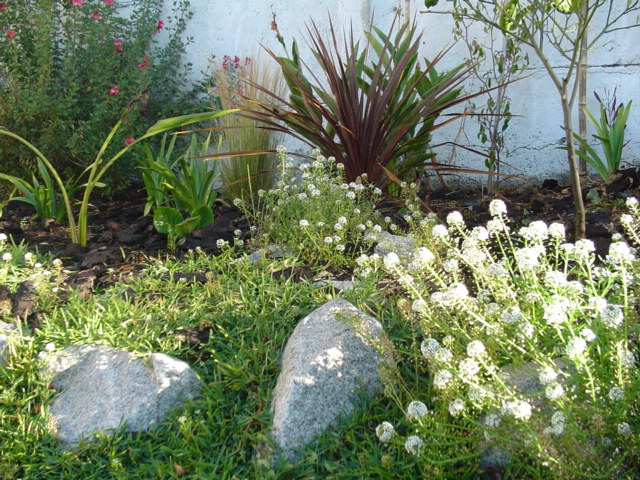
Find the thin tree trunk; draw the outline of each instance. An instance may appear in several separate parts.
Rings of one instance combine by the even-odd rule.
[[[566,136],[567,156],[569,162],[572,191],[574,197],[575,215],[575,241],[584,238],[586,233],[586,214],[582,195],[581,182],[579,168],[573,135],[572,119],[565,85],[561,97],[561,102],[563,110],[565,135]]]
[[[586,29],[580,43],[579,76],[577,80],[579,83],[578,116],[579,127],[579,134],[583,139],[587,139],[587,128],[586,115],[584,111],[587,103],[587,61],[588,53],[587,49],[588,43],[588,33]],[[580,158],[579,167],[581,176],[587,176],[587,162],[582,158]],[[586,153],[585,146],[579,145],[579,149],[581,152]],[[586,1],[583,6],[583,9],[587,8]]]

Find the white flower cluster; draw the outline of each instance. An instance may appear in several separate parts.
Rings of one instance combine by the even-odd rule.
[[[415,400],[411,402],[407,407],[406,414],[408,419],[413,420],[418,420],[424,418],[428,413],[428,408],[424,403],[420,401]]]

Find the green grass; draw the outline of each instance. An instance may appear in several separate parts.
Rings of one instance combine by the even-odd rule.
[[[375,437],[375,426],[389,416],[402,417],[402,412],[386,396],[367,402],[340,428],[331,430],[306,452],[305,459],[297,465],[282,463],[273,470],[255,454],[271,442],[268,434],[270,425],[269,398],[276,381],[280,356],[287,338],[302,317],[328,300],[333,290],[285,279],[275,280],[272,272],[285,265],[280,262],[252,266],[245,262],[233,264],[225,257],[210,257],[194,254],[185,263],[152,261],[140,279],[103,290],[86,302],[73,296],[65,303],[53,302],[51,294],[44,289],[40,298],[46,321],[41,330],[31,331],[32,339],[15,342],[6,368],[0,370],[0,479],[23,479],[80,478],[84,479],[217,478],[395,478],[422,477],[414,458],[397,449],[388,450]],[[210,359],[189,361],[204,385],[201,396],[170,416],[157,430],[136,434],[117,432],[113,437],[103,436],[81,444],[77,450],[63,452],[56,448],[55,438],[49,435],[47,407],[55,395],[38,375],[38,353],[51,341],[58,350],[75,343],[99,342],[141,353],[162,352],[186,360],[197,353],[182,345],[174,333],[177,328],[212,327],[211,339],[200,351],[210,353]],[[359,292],[365,301],[349,298],[364,309],[367,302],[394,333],[401,325],[375,288]],[[160,278],[167,272],[209,272],[209,283],[175,282]],[[135,303],[121,299],[119,294],[128,286],[138,295]],[[11,269],[16,278],[24,279],[27,267]]]

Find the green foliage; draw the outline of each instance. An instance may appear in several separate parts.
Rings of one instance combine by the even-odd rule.
[[[211,207],[206,205],[202,205],[197,207],[191,212],[189,217],[185,219],[178,209],[170,207],[162,206],[155,209],[153,222],[156,229],[159,233],[166,234],[168,246],[170,250],[175,251],[178,242],[183,242],[195,230],[210,224],[213,220],[213,213]]]
[[[466,101],[475,95],[459,97],[461,84],[468,77],[468,69],[459,67],[445,73],[438,73],[434,68],[444,56],[444,51],[422,68],[418,65],[417,53],[421,40],[415,25],[404,24],[394,33],[395,23],[386,34],[378,30],[371,32],[364,48],[354,41],[353,34],[345,34],[345,49],[337,40],[337,34],[331,24],[329,35],[332,43],[328,44],[313,20],[308,27],[310,49],[327,81],[314,78],[312,82],[305,74],[306,66],[299,56],[296,41],[292,43],[289,57],[280,57],[268,50],[279,64],[290,91],[288,101],[273,93],[265,91],[271,98],[257,108],[241,107],[244,112],[264,124],[266,128],[287,133],[332,157],[345,166],[346,181],[353,181],[364,172],[370,181],[379,186],[385,186],[393,181],[399,183],[401,178],[414,178],[430,156],[427,152],[432,131],[458,116],[436,125],[435,121],[442,111],[452,106]]]
[[[181,67],[180,59],[189,40],[182,39],[187,16],[189,0],[175,0],[168,14],[163,11],[165,1],[157,0],[143,0],[124,5],[118,0],[112,5],[96,0],[86,0],[79,5],[66,0],[25,0],[18,2],[5,2],[0,12],[0,83],[3,93],[0,99],[0,125],[24,138],[31,138],[35,147],[47,152],[54,167],[67,176],[79,174],[91,163],[104,138],[133,99],[144,92],[143,100],[130,109],[124,127],[118,131],[107,154],[114,155],[126,139],[139,137],[160,117],[175,113],[178,107],[184,110],[194,95],[184,87],[184,74],[189,72],[188,66]],[[17,173],[24,165],[36,171],[33,153],[19,142],[5,137],[0,143],[3,170]],[[124,162],[110,171],[112,188],[127,180],[131,171]],[[160,36],[164,38],[162,47],[157,43]]]
[[[579,151],[575,152],[598,172],[603,180],[609,180],[612,174],[619,169],[622,158],[623,147],[625,146],[625,130],[632,102],[630,100],[627,105],[620,104],[616,105],[615,91],[613,97],[606,105],[596,93],[599,104],[600,114],[599,122],[585,107],[584,111],[587,118],[597,131],[593,137],[598,140],[605,156],[604,161],[585,139],[574,133],[575,139],[584,147],[585,152]]]
[[[67,219],[72,243],[77,243],[84,247],[87,241],[87,225],[89,201],[93,189],[105,186],[100,181],[114,163],[138,143],[161,133],[195,123],[209,120],[234,112],[230,111],[209,112],[187,115],[165,119],[158,121],[140,138],[125,142],[125,146],[108,160],[104,160],[106,151],[119,130],[132,107],[131,105],[112,129],[102,145],[92,164],[88,166],[84,173],[88,173],[77,219],[77,224],[73,215],[68,191],[56,169],[48,159],[32,144],[15,133],[0,129],[0,136],[5,136],[20,142],[31,150],[46,167],[54,178],[60,190],[66,211]],[[197,202],[202,199],[204,203],[185,203],[194,208],[208,202],[216,194],[206,189],[208,185],[212,185],[212,180],[208,180],[207,166],[196,166],[193,172],[187,172],[184,177],[184,185],[173,186],[181,201]],[[197,194],[201,196],[179,196],[184,191],[189,195]],[[183,159],[184,165],[188,164]],[[197,145],[192,142],[192,146]]]
[[[13,184],[15,188],[21,195],[17,196],[11,196],[8,201],[14,200],[23,202],[31,205],[35,208],[37,216],[41,219],[54,218],[60,223],[66,216],[65,205],[62,197],[58,192],[54,183],[45,165],[39,157],[37,161],[38,172],[44,183],[43,185],[39,182],[37,176],[33,174],[31,183],[18,177],[0,173],[0,179],[4,179]],[[75,188],[67,183],[66,188],[68,192],[72,192]]]
[[[135,159],[136,163],[142,174],[142,178],[147,196],[143,212],[145,216],[154,208],[164,205],[170,200],[166,188],[163,184],[164,177],[162,173],[163,170],[174,170],[178,161],[178,157],[172,160],[172,155],[178,136],[172,136],[171,141],[167,147],[167,134],[164,134],[162,139],[158,148],[158,152],[155,153],[149,143],[145,143],[137,153]],[[147,168],[152,162],[156,162],[161,168],[159,172],[159,169]]]
[[[257,202],[257,190],[269,190],[274,186],[277,160],[273,152],[278,144],[282,143],[283,133],[262,128],[260,123],[249,117],[238,114],[224,117],[220,121],[220,132],[221,140],[227,150],[234,153],[226,158],[221,158],[219,164],[220,179],[222,184],[221,193],[229,200],[240,198]],[[247,99],[263,103],[269,99],[262,88],[279,96],[284,96],[286,92],[286,85],[277,65],[258,56],[253,55],[242,60],[238,57],[223,56],[222,66],[214,66],[212,77],[216,85],[215,90],[211,90],[212,100],[220,103],[223,109],[236,108],[237,105],[248,105]]]
[[[234,199],[234,204],[243,210],[254,226],[263,235],[257,239],[263,246],[273,244],[284,246],[289,250],[295,251],[310,264],[330,265],[336,267],[349,263],[358,255],[370,247],[376,234],[382,230],[379,213],[375,211],[375,203],[382,193],[379,188],[367,183],[366,174],[362,174],[360,183],[346,182],[343,165],[336,163],[335,158],[324,158],[317,149],[313,153],[313,162],[299,165],[301,181],[296,180],[296,173],[286,155],[286,150],[281,145],[278,149],[282,167],[282,174],[276,188],[269,191],[258,190],[258,204],[252,204],[239,198]]]
[[[512,37],[502,35],[502,31],[488,24],[479,33],[472,28],[476,21],[465,16],[465,9],[459,2],[454,2],[451,15],[455,23],[454,34],[456,38],[461,40],[467,48],[468,56],[467,63],[472,66],[472,74],[483,90],[487,91],[485,104],[470,103],[470,108],[474,113],[474,119],[479,123],[478,138],[482,144],[486,145],[485,164],[489,171],[487,186],[488,192],[494,192],[496,185],[494,172],[500,172],[501,163],[509,153],[504,151],[505,132],[511,120],[510,101],[507,91],[508,86],[528,66],[528,55],[522,51],[521,42]],[[496,22],[502,11],[501,5],[479,3],[475,7]]]
[[[149,211],[152,206],[158,206],[170,203],[175,209],[183,211],[191,211],[200,206],[205,205],[213,209],[217,194],[213,187],[216,180],[216,169],[209,166],[215,167],[215,162],[207,162],[204,158],[209,156],[210,134],[199,146],[197,136],[192,134],[189,146],[172,161],[171,157],[175,144],[175,139],[166,147],[166,136],[162,141],[159,154],[155,155],[146,147],[147,156],[137,160],[140,169],[142,170],[148,197],[145,212]]]

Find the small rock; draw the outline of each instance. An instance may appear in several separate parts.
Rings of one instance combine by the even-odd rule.
[[[144,357],[108,346],[92,344],[68,347],[61,351],[48,353],[45,357],[46,366],[42,372],[52,377],[51,383],[60,393],[49,406],[58,440],[62,448],[69,448],[82,439],[87,438],[98,432],[107,432],[119,428],[126,423],[125,430],[129,432],[146,431],[163,420],[169,410],[180,405],[184,398],[194,398],[202,386],[193,371],[186,363],[164,354],[154,353]]]
[[[336,290],[340,292],[349,292],[355,289],[355,285],[353,281],[339,280],[332,280],[321,280],[313,283],[314,286],[322,287],[329,286],[333,287]]]
[[[12,306],[12,296],[9,287],[5,285],[0,284],[0,315],[7,315],[11,314]]]
[[[410,236],[394,235],[384,231],[376,235],[377,244],[373,252],[383,257],[392,252],[397,254],[402,264],[406,265],[412,261],[415,252],[418,247]]]
[[[257,263],[262,260],[266,258],[271,259],[276,259],[294,255],[291,251],[285,247],[280,247],[282,246],[272,244],[258,250],[244,257],[240,257],[234,261],[244,261],[248,262],[252,264]]]
[[[37,292],[35,284],[29,281],[23,281],[18,287],[12,298],[12,315],[23,318],[31,314],[34,310],[37,304]]]
[[[5,351],[7,350],[9,337],[18,333],[19,332],[18,328],[13,325],[0,321],[0,366],[5,365]]]

